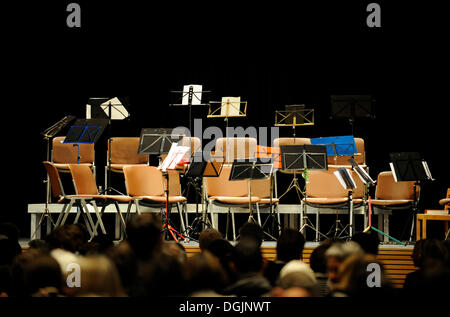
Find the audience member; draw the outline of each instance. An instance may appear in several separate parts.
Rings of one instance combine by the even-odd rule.
[[[186,270],[187,292],[190,297],[216,297],[221,296],[223,289],[227,284],[227,276],[218,258],[205,249],[204,251],[189,258],[186,263]]]
[[[351,241],[347,242],[334,242],[328,249],[325,253],[327,263],[328,281],[332,290],[334,284],[339,281],[338,271],[339,267],[350,255],[360,254],[364,253],[358,243]]]
[[[370,231],[364,232],[357,232],[353,235],[351,240],[356,242],[358,243],[365,253],[375,255],[375,257],[378,253],[379,242],[378,233],[375,232],[371,230]]]
[[[328,249],[335,241],[334,239],[327,239],[321,243],[313,250],[310,256],[310,266],[314,273],[314,275],[317,281],[318,296],[326,296],[329,292],[328,278],[327,267],[327,262],[325,254]]]
[[[300,260],[291,260],[281,269],[277,283],[277,284],[272,290],[272,296],[277,297],[313,297],[318,296],[317,282],[313,272],[308,265]]]
[[[68,251],[72,253],[81,255],[85,254],[86,248],[86,244],[88,241],[88,236],[85,231],[84,227],[78,224],[68,224],[55,228],[46,238],[46,242],[50,250],[58,249],[62,249]]]
[[[201,251],[207,250],[209,246],[214,240],[222,238],[222,234],[217,230],[213,228],[207,228],[200,233],[199,238],[199,246]]]
[[[217,239],[212,241],[207,250],[219,259],[219,261],[227,276],[227,280],[230,284],[236,282],[237,278],[236,272],[232,268],[232,258],[234,246],[226,239]]]
[[[224,293],[228,295],[245,296],[261,296],[267,293],[272,289],[270,283],[262,274],[263,258],[261,253],[260,246],[256,240],[251,238],[245,239],[241,239],[234,249],[232,257],[233,259],[232,265],[237,275],[237,281],[225,288]]]
[[[119,243],[106,251],[106,255],[110,258],[115,265],[117,270],[123,287],[126,294],[130,295],[130,290],[136,282],[138,262],[134,253],[127,240],[124,240]]]
[[[276,250],[276,257],[275,261],[268,261],[265,266],[264,271],[264,276],[268,279],[272,286],[274,286],[280,271],[286,263],[292,260],[299,260],[302,258],[302,254],[305,243],[305,240],[302,234],[297,229],[287,228],[282,231],[277,241]]]
[[[264,238],[264,232],[261,226],[258,224],[254,222],[245,222],[241,227],[239,231],[239,238],[240,240],[247,239],[254,239],[260,247],[262,244],[262,242]]]
[[[162,240],[162,236],[161,232],[162,228],[162,221],[160,215],[152,213],[144,213],[131,219],[127,226],[127,240],[130,246],[133,250],[138,260],[147,260],[151,258],[154,252],[160,251]]]
[[[21,254],[22,250],[21,245],[20,247],[19,240],[20,232],[17,226],[11,223],[1,223],[0,226],[0,235],[6,236],[13,245],[13,249],[16,256],[17,255]]]

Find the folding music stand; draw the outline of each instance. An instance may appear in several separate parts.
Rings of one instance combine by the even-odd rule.
[[[201,103],[204,96],[212,91],[207,90],[203,90],[203,86],[196,84],[190,84],[188,85],[184,85],[182,91],[171,91],[171,94],[176,95],[182,95],[176,101],[169,104],[171,106],[189,106],[189,130],[191,134],[193,134],[192,127],[192,106],[207,106],[209,103]]]
[[[282,127],[288,126],[292,127],[293,131],[293,136],[295,139],[296,133],[296,126],[309,126],[314,125],[314,109],[307,109],[304,104],[300,105],[286,105],[284,110],[279,110],[275,111],[275,126]]]
[[[184,176],[188,179],[187,192],[186,196],[188,195],[189,185],[193,186],[196,194],[196,216],[191,225],[186,230],[186,234],[192,238],[196,237],[204,230],[205,226],[212,227],[206,215],[204,208],[202,206],[202,215],[199,214],[198,205],[199,203],[198,198],[204,199],[203,198],[201,187],[198,183],[201,184],[204,177],[218,177],[222,171],[223,161],[211,160],[204,160],[201,156],[201,152],[197,152],[192,155],[189,167]],[[192,159],[193,156],[196,159]]]
[[[235,159],[232,166],[229,178],[230,181],[241,180],[248,180],[249,204],[249,209],[250,213],[248,221],[252,221],[255,222],[253,215],[251,199],[251,180],[261,179],[265,179],[269,178],[272,173],[273,167],[272,163],[267,163],[257,159]]]
[[[279,198],[281,198],[291,190],[295,188],[300,201],[303,194],[302,190],[298,182],[297,173],[302,172],[303,177],[305,177],[308,169],[328,170],[327,159],[327,154],[325,146],[317,145],[286,145],[280,147],[282,170],[294,171],[294,177],[287,189]]]
[[[159,155],[169,152],[172,144],[180,141],[183,135],[179,134],[172,134],[172,129],[162,128],[144,128],[141,130],[138,151],[139,154],[155,155]]]
[[[226,132],[228,129],[228,123],[230,117],[246,117],[247,109],[247,101],[241,101],[241,97],[222,97],[222,101],[209,101],[209,109],[207,117],[210,118],[223,118],[226,123]]]
[[[88,119],[95,118],[100,119],[104,119],[108,120],[108,135],[107,137],[109,150],[108,153],[107,163],[110,167],[111,163],[111,154],[112,120],[123,120],[129,118],[130,115],[125,106],[129,106],[129,102],[128,97],[90,97],[86,106],[86,118]],[[107,182],[105,190],[106,193],[110,193],[113,189],[111,186],[111,168],[108,168],[107,171]],[[120,192],[114,189],[116,191],[121,194]]]
[[[71,115],[67,115],[57,122],[51,126],[40,133],[46,141],[46,157],[45,161],[50,161],[50,140],[57,134],[66,126],[77,117]],[[47,226],[48,230],[51,225],[56,226],[50,214],[48,207],[50,200],[50,181],[47,173],[46,179],[42,182],[46,183],[46,196],[44,213],[42,214],[34,232],[31,237],[34,237],[38,229],[42,224],[45,218],[47,217]]]
[[[351,127],[352,136],[353,134],[354,122],[356,118],[374,118],[373,104],[373,100],[371,95],[331,95],[331,119],[343,118],[347,118]]]
[[[415,217],[418,212],[418,202],[419,198],[416,193],[417,186],[422,186],[421,183],[434,180],[431,174],[430,170],[426,161],[422,159],[420,153],[416,152],[397,152],[393,153],[390,153],[391,162],[389,164],[396,182],[407,181],[414,181],[414,198],[411,216],[412,218],[412,222],[409,241],[413,241],[414,235],[413,236],[414,229]]]
[[[329,137],[311,138],[310,140],[312,145],[322,145],[326,146],[327,154],[329,156],[333,156],[336,163],[337,156],[354,156],[357,152],[355,141],[353,136],[332,136],[334,137]]]

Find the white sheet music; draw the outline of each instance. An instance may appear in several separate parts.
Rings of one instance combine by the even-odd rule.
[[[352,177],[350,173],[347,169],[340,169],[334,172],[334,173],[337,178],[344,189],[354,189],[357,187],[355,182]],[[347,185],[346,180],[345,182],[344,177],[341,173],[341,171],[347,175],[345,176],[351,184]]]
[[[192,97],[192,101],[191,105],[199,105],[201,104],[202,92],[202,85],[196,85],[190,84],[192,85],[185,85],[183,86],[183,90],[182,105],[189,105],[189,92],[191,86],[192,88],[193,93]]]
[[[168,170],[174,170],[176,167],[176,165],[183,163],[184,160],[189,159],[189,153],[188,153],[190,149],[188,146],[180,146],[176,143],[172,143],[171,147],[167,156],[163,162],[158,167],[158,169],[164,172]]]
[[[241,101],[240,97],[222,97],[221,106],[221,115],[224,116],[238,116],[240,115],[240,111]]]

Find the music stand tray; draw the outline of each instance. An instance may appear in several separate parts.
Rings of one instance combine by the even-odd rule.
[[[311,138],[311,144],[316,145],[322,145],[326,146],[327,150],[327,156],[349,156],[357,154],[356,144],[353,136],[332,136],[334,137],[329,137]]]
[[[289,126],[293,127],[298,126],[303,126],[314,125],[314,109],[305,109],[303,104],[303,107],[299,106],[286,106],[286,110],[281,110],[275,111],[275,126]]]
[[[64,143],[85,143],[89,144],[96,143],[100,137],[108,123],[108,120],[104,119],[77,119],[74,124],[70,127],[68,132],[65,138]]]
[[[300,171],[308,169],[328,170],[327,155],[327,151],[325,146],[319,145],[286,145],[284,146],[280,146],[282,170]]]
[[[176,135],[172,135],[172,129],[160,128],[143,128],[141,131],[139,144],[138,151],[139,154],[158,155],[169,152],[172,144],[181,140],[183,136],[182,134]]]
[[[394,178],[396,182],[403,181],[422,181],[433,180],[428,165],[426,161],[422,159],[421,155],[417,152],[398,152],[394,153],[390,153],[391,162],[390,165]]]
[[[331,95],[331,108],[332,118],[346,118],[353,119],[357,117],[360,118],[369,118],[373,117],[373,101],[371,95]]]

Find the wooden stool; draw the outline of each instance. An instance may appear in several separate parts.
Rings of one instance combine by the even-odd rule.
[[[449,229],[448,227],[448,223],[450,220],[450,215],[437,215],[421,214],[417,214],[416,219],[416,239],[418,240],[422,239],[426,239],[426,235],[427,233],[426,231],[427,227],[426,225],[427,221],[432,220],[438,220],[445,221],[445,235],[447,235]],[[422,228],[421,229],[420,224],[422,224]]]

